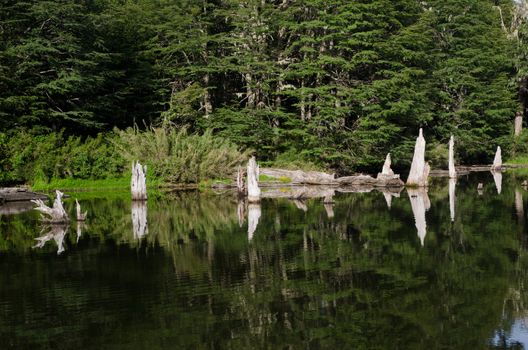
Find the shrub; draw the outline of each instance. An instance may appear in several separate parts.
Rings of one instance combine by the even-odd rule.
[[[173,183],[196,183],[206,179],[228,177],[233,173],[236,167],[246,161],[249,156],[249,151],[241,152],[233,143],[219,136],[213,136],[211,129],[201,135],[195,134],[188,134],[186,129],[166,128],[151,128],[145,131],[140,131],[136,128],[129,128],[123,131],[115,130],[119,137],[113,141],[123,158],[130,162],[137,160],[148,165],[151,174],[165,181]]]

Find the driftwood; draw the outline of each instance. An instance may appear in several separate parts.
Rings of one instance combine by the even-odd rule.
[[[77,221],[85,221],[87,215],[87,211],[86,211],[83,213],[82,213],[80,204],[79,203],[77,199],[76,200],[76,211]]]
[[[256,203],[260,202],[261,191],[258,184],[259,175],[260,175],[259,167],[254,156],[250,158],[250,159],[247,165],[247,179],[248,201],[250,203]]]
[[[146,165],[142,166],[139,162],[132,162],[132,166],[131,187],[132,201],[139,200],[147,200],[146,177],[147,169]]]
[[[407,186],[425,187],[428,183],[428,177],[430,169],[428,164],[425,163],[425,152],[426,142],[423,136],[422,127],[419,130],[419,135],[416,140],[414,153],[410,171],[407,181]]]
[[[42,221],[48,222],[56,224],[69,222],[69,218],[63,206],[62,199],[64,194],[56,189],[56,197],[52,208],[48,207],[43,201],[39,199],[30,201],[38,206],[34,209],[42,213],[41,217]]]
[[[291,180],[291,184],[305,184],[328,185],[335,184],[336,182],[334,174],[329,174],[322,172],[310,171],[292,170],[288,170],[272,168],[262,168],[261,171],[262,175],[279,179],[284,178]]]
[[[29,191],[25,188],[0,188],[0,203],[5,202],[29,201],[34,200],[47,200],[49,196]]]
[[[455,166],[454,157],[454,138],[452,135],[449,142],[449,177],[452,178],[456,178],[457,175]]]
[[[501,149],[499,145],[497,148],[497,150],[494,159],[492,167],[491,165],[491,170],[493,170],[500,171],[502,167],[502,162]]]
[[[338,178],[337,181],[340,186],[361,186],[384,187],[401,187],[405,184],[403,182],[399,177],[399,175],[388,175],[378,176],[378,178],[374,178],[368,175],[357,175],[355,176],[349,176]]]

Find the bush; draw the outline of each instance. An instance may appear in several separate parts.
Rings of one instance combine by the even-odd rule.
[[[125,160],[116,154],[114,145],[108,140],[115,136],[108,134],[99,134],[96,138],[89,137],[84,139],[72,136],[65,138],[61,132],[35,136],[27,132],[21,132],[9,137],[5,134],[0,134],[0,171],[2,175],[0,183],[22,183],[39,181],[48,182],[52,179],[72,178],[77,179],[102,179],[120,176],[123,172]]]
[[[145,131],[140,131],[136,128],[129,128],[123,131],[115,130],[119,137],[113,140],[122,157],[130,162],[137,160],[148,165],[150,174],[164,181],[174,183],[197,183],[204,179],[221,178],[231,176],[237,166],[245,162],[249,156],[249,151],[242,152],[232,143],[224,138],[213,135],[211,130],[206,131],[203,135],[188,134],[186,129],[166,128],[151,128]]]

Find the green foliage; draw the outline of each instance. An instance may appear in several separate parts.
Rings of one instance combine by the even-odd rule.
[[[91,179],[102,179],[122,176],[124,161],[115,151],[114,146],[108,141],[114,136],[99,134],[96,138],[88,137],[84,139],[72,136],[66,137],[61,133],[52,133],[47,135],[35,136],[26,132],[20,132],[11,137],[0,133],[0,146],[5,150],[0,161],[1,171],[3,175],[2,181],[18,183],[31,182],[48,183],[52,178]]]
[[[115,130],[119,137],[113,141],[123,158],[130,162],[137,160],[147,165],[154,177],[170,183],[197,183],[205,179],[228,177],[234,173],[236,166],[246,161],[249,155],[249,151],[241,152],[236,145],[225,139],[214,135],[209,130],[202,134],[189,134],[186,129],[168,128],[152,128],[142,131],[135,128],[129,128],[123,131]]]

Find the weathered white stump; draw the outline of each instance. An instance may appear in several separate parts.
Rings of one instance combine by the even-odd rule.
[[[501,150],[500,146],[498,146],[496,152],[491,170],[496,170],[500,171],[502,167],[502,161]]]
[[[39,199],[30,201],[38,206],[34,209],[42,212],[41,218],[43,221],[48,222],[55,224],[64,223],[69,222],[69,218],[63,206],[62,199],[64,194],[56,189],[56,197],[54,201],[53,207],[48,207],[43,201]]]
[[[515,137],[519,136],[520,135],[522,131],[523,117],[522,112],[519,112],[516,114],[514,128],[514,133]]]
[[[425,213],[430,207],[430,203],[428,195],[426,189],[422,188],[418,189],[408,188],[407,191],[410,200],[413,213],[415,221],[415,225],[417,229],[417,234],[420,240],[421,245],[423,246],[426,235],[426,220]]]
[[[143,200],[147,200],[146,175],[147,170],[147,166],[142,166],[139,162],[132,163],[131,191],[133,201],[139,200],[139,201]]]
[[[259,171],[259,167],[254,156],[250,158],[250,159],[247,165],[247,179],[248,201],[250,203],[256,203],[260,202],[261,191],[258,185]]]
[[[395,174],[391,168],[391,158],[390,153],[388,153],[385,160],[384,165],[383,165],[381,174],[391,176]]]
[[[80,204],[79,203],[77,199],[76,200],[76,211],[77,221],[85,221],[87,215],[87,211],[86,211],[83,213],[82,213]]]
[[[493,170],[491,172],[494,180],[498,195],[499,194],[501,194],[502,186],[502,175],[501,171],[497,171]]]
[[[449,177],[452,178],[456,178],[457,174],[456,173],[454,158],[454,137],[452,136],[450,137],[449,146]]]
[[[248,206],[248,241],[252,240],[253,235],[258,225],[261,214],[261,208],[260,204],[256,203],[249,203]]]
[[[449,197],[450,213],[451,221],[453,222],[455,218],[455,203],[456,195],[455,197],[456,183],[456,178],[450,178],[449,181]]]
[[[426,187],[428,183],[428,176],[430,168],[425,162],[425,152],[426,142],[423,136],[422,127],[419,130],[419,135],[416,140],[415,148],[413,158],[409,175],[407,181],[408,186],[422,187]]]
[[[147,203],[143,201],[133,201],[131,205],[131,211],[133,230],[133,237],[136,239],[140,239],[144,237],[144,236],[148,234],[147,209]]]

